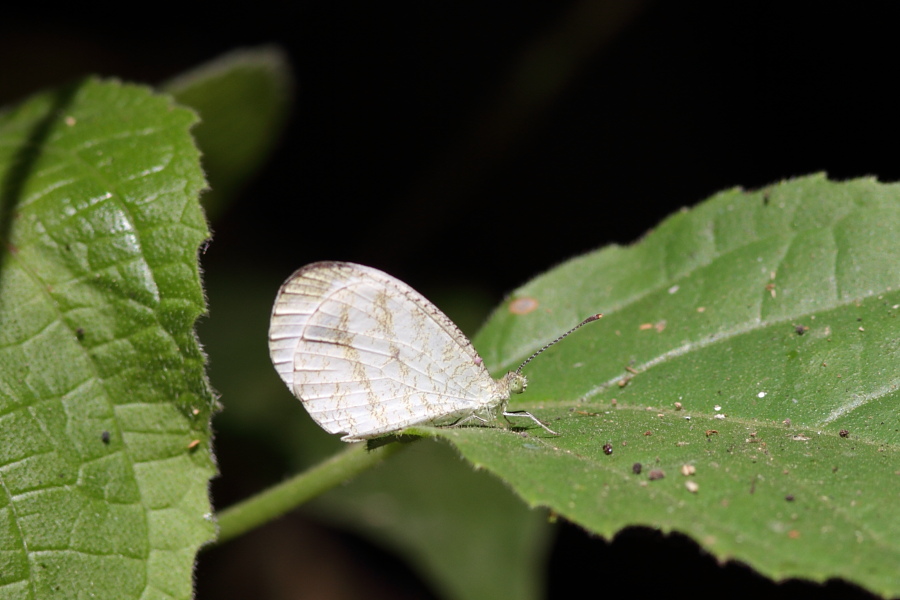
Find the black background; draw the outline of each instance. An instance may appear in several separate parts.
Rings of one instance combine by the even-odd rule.
[[[752,189],[788,177],[824,170],[835,180],[872,175],[883,181],[897,180],[899,7],[892,3],[799,4],[778,2],[729,3],[425,2],[416,3],[322,2],[281,3],[262,0],[232,11],[217,3],[6,8],[0,24],[0,103],[10,104],[31,93],[91,73],[155,84],[235,48],[277,43],[289,58],[297,83],[290,122],[265,169],[212,225],[217,235],[201,261],[211,278],[224,265],[265,266],[279,281],[299,265],[322,259],[352,260],[384,269],[424,292],[461,284],[498,300],[510,289],[569,257],[610,243],[631,244],[673,211],[734,185]],[[773,584],[738,565],[719,566],[688,540],[636,529],[627,531],[610,544],[567,526],[562,531],[551,562],[550,589],[553,598],[592,588],[614,595],[672,593],[822,597],[861,594],[843,585]],[[357,565],[370,596],[416,597],[430,593],[402,564],[347,535],[346,562]],[[199,598],[227,596],[215,582],[226,560],[224,547],[202,558],[199,574]],[[259,596],[286,598],[297,592],[256,587]],[[543,105],[529,109],[537,90],[550,90]],[[302,524],[297,535],[324,536],[314,525]],[[266,543],[260,531],[247,538],[249,546]],[[522,64],[529,65],[525,79],[514,76]],[[572,39],[583,40],[580,52],[567,46]]]

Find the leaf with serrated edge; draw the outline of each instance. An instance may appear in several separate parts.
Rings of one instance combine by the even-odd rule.
[[[193,561],[197,548],[214,536],[206,485],[215,470],[209,451],[209,415],[214,402],[204,372],[204,359],[192,327],[205,306],[196,259],[198,245],[209,236],[197,197],[204,184],[198,154],[189,132],[196,116],[142,87],[88,80],[55,92],[39,95],[0,116],[0,239],[3,249],[0,277],[0,512],[4,566],[0,571],[0,594],[5,598],[191,598]]]
[[[610,247],[576,258],[516,290],[474,341],[485,361],[499,373],[514,366],[538,346],[593,312],[606,316],[552,348],[525,369],[530,387],[510,407],[531,410],[561,434],[557,438],[533,427],[525,435],[487,428],[429,429],[455,443],[466,458],[503,478],[530,504],[544,506],[592,531],[608,537],[629,524],[687,533],[718,559],[739,559],[772,578],[845,579],[884,595],[900,595],[900,466],[897,459],[900,368],[900,187],[865,179],[836,183],[817,175],[776,184],[753,193],[730,189],[691,210],[675,214],[633,247]],[[694,474],[682,475],[682,465],[692,465]],[[663,472],[663,479],[650,479],[650,470]],[[633,474],[633,463],[642,463],[642,474]],[[537,307],[524,315],[521,306]]]

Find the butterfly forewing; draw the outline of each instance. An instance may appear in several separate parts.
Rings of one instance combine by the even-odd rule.
[[[282,287],[275,304],[270,332],[270,352],[277,371],[315,420],[329,433],[346,432],[345,440],[360,439],[394,431],[413,424],[450,422],[485,406],[497,404],[509,394],[489,376],[469,341],[443,313],[409,286],[377,270],[348,263],[327,262],[311,264],[297,271]]]

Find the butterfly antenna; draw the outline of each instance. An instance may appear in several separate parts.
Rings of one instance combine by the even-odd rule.
[[[583,326],[599,319],[604,315],[597,313],[585,319],[577,325],[536,351],[517,368],[516,374],[521,374],[522,369],[530,362],[540,354],[572,333]]]

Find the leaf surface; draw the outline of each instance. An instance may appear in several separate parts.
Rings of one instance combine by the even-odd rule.
[[[686,533],[719,559],[737,559],[776,579],[795,577],[819,581],[839,576],[883,595],[900,595],[900,482],[898,405],[900,376],[900,187],[865,179],[835,183],[820,175],[783,182],[755,192],[725,191],[691,210],[675,214],[633,247],[609,247],[575,259],[519,288],[496,312],[474,342],[496,374],[512,369],[536,349],[589,314],[602,311],[606,317],[583,328],[527,365],[528,391],[512,400],[511,409],[529,409],[561,434],[557,438],[531,426],[517,433],[491,428],[421,429],[453,441],[467,459],[505,479],[529,504],[543,506],[607,538],[630,524]]]
[[[88,80],[55,92],[39,95],[0,116],[0,241],[3,245],[0,266],[0,538],[4,566],[0,571],[0,597],[11,598],[101,597],[106,598],[190,598],[195,550],[214,535],[206,486],[215,469],[209,451],[209,417],[214,401],[204,373],[204,357],[194,334],[194,321],[206,309],[197,266],[197,247],[209,235],[197,198],[205,184],[190,132],[196,115],[141,87]]]

